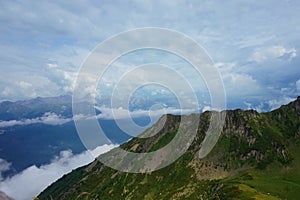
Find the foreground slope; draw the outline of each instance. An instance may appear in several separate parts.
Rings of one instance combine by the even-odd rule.
[[[207,112],[201,114],[197,136],[186,153],[170,166],[151,173],[137,174],[123,173],[105,166],[96,160],[88,165],[77,169],[54,183],[39,195],[39,199],[297,199],[300,195],[300,144],[300,96],[295,101],[271,112],[261,114],[253,110],[239,110],[227,111],[225,122],[221,136],[213,150],[203,159],[198,159],[198,152],[208,126],[211,113]],[[136,138],[120,146],[124,149],[136,152],[148,152],[156,150],[167,144],[174,136],[180,122],[180,116],[166,115],[166,122],[163,129],[155,136],[145,139]],[[163,120],[159,120],[153,129]]]

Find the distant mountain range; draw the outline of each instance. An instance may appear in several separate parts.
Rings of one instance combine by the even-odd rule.
[[[67,95],[63,96],[54,97],[50,97],[44,98],[38,97],[34,99],[19,101],[14,102],[8,101],[4,101],[0,103],[0,120],[4,121],[9,120],[15,120],[28,119],[40,117],[44,115],[45,113],[50,112],[67,117],[72,117],[72,97]]]
[[[86,150],[77,133],[73,119],[72,106],[72,97],[65,94],[65,96],[52,97],[42,98],[40,97],[33,99],[13,102],[9,101],[4,101],[0,103],[0,158],[11,164],[10,169],[2,172],[2,178],[6,178],[16,174],[33,165],[40,166],[48,163],[65,150],[71,150],[74,154],[78,154]],[[115,144],[120,144],[130,139],[132,136],[128,135],[120,129],[113,119],[99,119],[99,122],[110,140]],[[147,124],[147,119],[142,117],[134,119],[141,124]],[[83,102],[79,106],[85,106]],[[97,114],[102,113],[96,110]],[[103,144],[100,141],[99,145]]]
[[[172,199],[282,199],[299,199],[300,193],[300,96],[296,100],[273,111],[264,113],[259,113],[254,110],[228,110],[221,136],[212,151],[204,159],[199,159],[198,153],[210,120],[211,112],[207,111],[199,115],[200,121],[196,137],[186,153],[175,162],[167,167],[154,172],[137,174],[120,172],[105,166],[97,160],[66,175],[54,183],[39,195],[39,199]],[[161,132],[147,139],[135,138],[121,145],[123,149],[134,152],[149,152],[154,151],[166,145],[174,137],[180,121],[180,116],[166,115],[166,122]],[[109,156],[110,152],[101,156]],[[159,126],[160,121],[153,126]]]

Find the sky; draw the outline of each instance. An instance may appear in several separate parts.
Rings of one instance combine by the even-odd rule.
[[[227,108],[255,109],[261,112],[274,109],[295,99],[300,93],[300,38],[300,0],[277,0],[251,1],[229,0],[225,1],[209,0],[180,1],[160,0],[117,0],[111,1],[107,0],[49,1],[13,1],[0,0],[0,101],[8,100],[13,101],[35,98],[71,94],[74,88],[76,76],[81,66],[92,50],[100,43],[121,32],[144,27],[154,27],[171,29],[183,33],[197,42],[208,54],[221,75],[226,93]],[[122,119],[127,108],[134,107],[138,116],[143,115],[146,109],[168,107],[167,112],[177,111],[178,102],[174,101],[171,91],[164,87],[142,87],[134,93],[141,98],[136,98],[126,106],[122,98],[117,98],[118,106],[108,111],[105,105],[114,85],[123,74],[134,66],[152,62],[170,65],[186,77],[196,89],[203,110],[211,110],[207,97],[207,90],[204,83],[190,71],[189,65],[174,55],[168,55],[164,52],[148,51],[134,52],[119,59],[111,66],[102,83],[99,98],[104,105],[98,105],[104,118],[117,118],[110,113],[115,110]],[[0,158],[0,189],[17,199],[30,198],[37,194],[54,180],[73,168],[90,162],[93,158],[86,158],[87,152],[75,156],[68,149],[48,164],[40,167],[32,166],[13,177],[2,180],[1,172],[9,169],[11,164]],[[72,119],[46,112],[42,117],[32,119],[4,121],[0,122],[0,128],[18,124],[23,125],[35,123],[56,124],[68,122]],[[145,72],[137,71],[129,79],[145,77]],[[24,187],[29,179],[39,181],[29,189]],[[171,77],[174,87],[180,90],[181,83]],[[152,70],[151,75],[162,76],[162,70]],[[114,146],[103,146],[105,151],[110,149]],[[185,102],[193,104],[187,96]]]
[[[0,1],[0,101],[7,100],[17,100],[34,98],[38,96],[46,97],[72,93],[75,78],[80,66],[95,47],[106,39],[118,33],[137,28],[150,27],[166,28],[181,32],[193,39],[206,50],[220,72],[225,88],[228,108],[236,108],[255,109],[262,111],[273,109],[296,98],[300,92],[300,61],[299,54],[300,42],[299,38],[300,26],[300,2],[296,0],[289,0],[275,1],[271,0],[259,1],[246,1],[230,0],[221,2],[216,0],[190,1],[170,1],[166,0],[156,1],[149,0],[141,1],[86,1],[82,0],[74,2],[68,1],[32,1]],[[163,55],[151,57],[145,53],[142,60],[137,60],[142,56],[138,53],[130,57],[118,60],[116,69],[119,73],[128,66],[147,62],[150,58],[162,60]],[[175,59],[165,59],[167,64],[181,67],[183,72],[187,67],[182,62]],[[206,93],[199,88],[199,93]],[[195,81],[193,75],[189,78]]]

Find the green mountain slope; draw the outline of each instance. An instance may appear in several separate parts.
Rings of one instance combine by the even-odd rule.
[[[39,199],[298,199],[300,191],[300,97],[295,101],[276,110],[261,114],[253,110],[239,110],[227,111],[225,122],[221,136],[213,150],[203,159],[199,159],[198,154],[202,140],[208,127],[211,112],[201,113],[199,126],[196,137],[186,153],[170,166],[151,173],[136,174],[120,172],[105,166],[96,160],[88,165],[77,169],[55,182],[39,195]],[[146,139],[136,138],[120,146],[124,149],[134,152],[148,152],[157,150],[167,144],[174,136],[180,122],[180,116],[167,115],[162,118],[167,120],[162,130],[154,136]],[[160,119],[148,132],[160,125]]]

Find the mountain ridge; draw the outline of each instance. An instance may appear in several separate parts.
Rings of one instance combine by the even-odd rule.
[[[258,197],[262,199],[277,199],[284,198],[293,199],[300,195],[295,188],[300,187],[300,173],[297,172],[300,167],[300,159],[297,153],[300,149],[299,143],[300,129],[300,96],[294,101],[270,112],[260,113],[254,110],[243,110],[239,109],[226,111],[225,123],[221,136],[212,151],[204,159],[199,159],[198,154],[208,126],[211,112],[205,112],[199,115],[200,121],[196,136],[186,153],[170,166],[154,172],[142,174],[131,174],[117,171],[107,167],[96,160],[90,164],[75,170],[54,183],[39,195],[39,199],[81,199],[85,198],[92,199],[104,198],[109,199],[133,199],[146,197],[150,199],[219,199],[252,199]],[[149,152],[157,150],[167,144],[176,134],[180,116],[166,115],[167,121],[159,133],[149,138],[134,138],[120,147],[134,152]],[[268,182],[269,179],[283,184],[283,188],[275,186]],[[271,177],[265,177],[266,173]]]
[[[34,118],[43,116],[47,112],[52,112],[58,115],[62,115],[66,117],[72,117],[72,97],[69,95],[62,95],[55,97],[39,97],[32,99],[27,100],[11,101],[4,101],[0,102],[0,121],[13,120],[20,120],[26,118]]]

